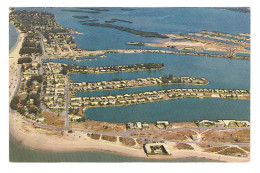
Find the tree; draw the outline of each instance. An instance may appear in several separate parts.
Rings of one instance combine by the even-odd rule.
[[[33,80],[28,80],[26,84],[27,88],[31,88],[32,84],[33,84],[32,81]]]
[[[22,100],[21,103],[23,106],[26,106],[28,100],[26,98]]]
[[[19,98],[20,97],[17,96],[13,97],[13,98],[10,104],[11,109],[16,110],[17,110],[18,106],[17,105],[19,102]]]
[[[38,95],[41,91],[41,90],[40,86],[37,90]]]
[[[30,58],[19,58],[18,60],[18,64],[29,63],[33,62],[31,61],[33,60],[29,57]]]
[[[42,83],[43,79],[43,76],[41,75],[37,76],[32,76],[31,79],[32,81],[36,81],[35,80],[39,83]]]
[[[79,111],[79,109],[75,109],[74,114],[77,115],[78,115]]]
[[[26,110],[22,107],[20,107],[16,110],[21,114],[24,115],[25,111]]]
[[[28,111],[31,115],[32,113],[36,115],[38,113],[38,109],[34,107],[30,107],[29,106]]]

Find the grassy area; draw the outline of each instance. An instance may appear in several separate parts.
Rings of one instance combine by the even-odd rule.
[[[218,152],[218,154],[226,155],[231,156],[242,157],[246,157],[249,155],[240,149],[236,147],[231,147],[229,148],[228,148],[222,151]]]
[[[109,123],[100,121],[86,120],[84,121],[86,122],[71,122],[70,124],[70,128],[85,129],[94,131],[111,132],[124,132],[126,128],[124,123]]]
[[[99,140],[101,135],[99,134],[88,134],[89,137],[96,140]]]
[[[119,137],[119,141],[123,144],[129,146],[134,146],[136,143],[134,139],[125,137]]]
[[[136,139],[136,142],[141,145],[142,144],[142,140],[140,139]]]
[[[174,147],[178,149],[179,150],[194,150],[194,149],[191,145],[183,143],[177,143]]]
[[[192,135],[196,135],[197,133],[191,130],[181,130],[183,131],[178,131],[178,133],[186,136],[189,137]]]
[[[131,136],[145,137],[150,138],[154,138],[168,140],[177,140],[181,141],[189,139],[188,138],[188,136],[185,136],[192,133],[188,131],[184,131],[183,134],[179,131],[173,132],[163,132],[155,131],[153,132],[137,132],[131,133]]]
[[[55,114],[47,112],[42,112],[40,115],[46,119],[43,121],[43,125],[44,124],[52,126],[63,127],[65,126],[65,117],[55,115]]]
[[[233,129],[231,130],[210,130],[204,133],[203,136],[203,141],[218,142],[226,142],[241,143],[245,143],[250,142],[250,130],[246,129],[242,129],[236,130],[238,129]]]
[[[106,140],[112,142],[116,142],[117,138],[118,137],[106,135],[102,135],[102,140]]]
[[[208,152],[218,152],[224,149],[228,148],[228,146],[215,146],[207,148],[203,151]]]
[[[249,145],[247,146],[239,146],[239,148],[241,148],[245,150],[246,151],[250,152],[250,146]]]

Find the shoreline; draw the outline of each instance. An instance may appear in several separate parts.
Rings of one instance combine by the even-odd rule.
[[[20,67],[18,63],[17,63],[20,56],[19,52],[22,46],[23,41],[25,37],[25,34],[23,33],[21,33],[21,31],[15,27],[17,32],[18,32],[17,40],[15,44],[9,52],[9,101],[10,103],[11,99],[14,95],[14,93],[17,88],[18,81],[19,77],[20,73],[19,75]]]
[[[90,139],[87,134],[82,132],[78,132],[68,133],[67,131],[41,128],[36,128],[32,125],[23,120],[21,116],[15,111],[9,110],[9,131],[10,135],[16,139],[24,146],[34,149],[43,151],[60,152],[83,151],[97,151],[114,152],[120,155],[150,159],[158,159],[163,160],[185,158],[195,157],[196,158],[204,158],[221,161],[230,162],[246,162],[250,160],[247,158],[242,158],[220,155],[212,153],[201,152],[197,151],[189,151],[185,150],[179,151],[174,151],[172,156],[166,157],[159,156],[151,157],[147,157],[142,148],[141,149],[124,146],[123,144],[109,142],[102,140],[98,140]],[[9,86],[9,99],[12,98],[15,91],[18,86],[17,83],[19,73],[17,73],[19,68],[17,61],[20,56],[19,51],[21,48],[25,34],[22,33],[16,28],[18,32],[17,42],[16,43],[9,52],[9,75],[11,90]],[[12,83],[11,79],[16,81]]]
[[[136,148],[125,146],[116,142],[110,142],[102,140],[95,140],[88,137],[86,133],[81,132],[67,133],[66,131],[58,130],[49,130],[41,128],[36,128],[22,120],[19,114],[15,112],[10,112],[9,121],[9,129],[10,135],[20,142],[23,146],[42,151],[59,152],[95,151],[106,152],[112,152],[121,155],[140,158],[160,160],[165,160],[165,161],[173,159],[190,158],[204,158],[217,161],[226,162],[247,162],[251,159],[247,158],[243,158],[221,155],[217,154],[198,151],[180,150],[174,150],[170,156],[166,157],[161,156],[157,156],[147,157],[142,148]],[[65,135],[60,135],[63,133]]]
[[[9,51],[9,55],[12,53],[17,46],[19,42],[20,34],[19,30],[16,28],[18,27],[16,27],[11,23],[9,21],[9,24],[13,25],[13,26],[15,29],[15,31],[17,34],[16,42],[15,43]],[[10,41],[9,39],[9,43],[10,45]],[[9,29],[10,31],[10,26]]]

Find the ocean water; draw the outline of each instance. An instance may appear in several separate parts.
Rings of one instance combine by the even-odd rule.
[[[14,25],[9,23],[9,51],[12,50],[13,46],[15,45],[17,41],[18,33]]]
[[[50,152],[37,150],[29,148],[24,146],[18,141],[13,137],[10,134],[9,147],[9,160],[12,162],[218,162],[216,161],[203,158],[185,158],[181,159],[159,160],[154,160],[142,158],[131,157],[118,154],[110,152],[90,151],[70,152]]]
[[[100,23],[115,18],[126,20],[133,22],[132,24],[121,22],[112,23],[117,25],[145,31],[154,31],[160,33],[177,33],[198,32],[202,30],[220,31],[221,32],[235,34],[242,32],[250,32],[250,15],[223,9],[205,8],[145,8],[143,9],[137,8],[133,11],[122,12],[120,8],[109,8],[109,11],[96,14],[77,13],[73,12],[61,11],[61,9],[47,9],[55,12],[58,23],[70,27],[83,33],[83,35],[74,36],[79,47],[93,50],[97,49],[122,48],[145,48],[140,46],[125,45],[124,43],[128,41],[138,41],[147,42],[159,41],[162,39],[154,38],[139,37],[133,34],[116,30],[117,29],[81,25],[80,20],[72,17],[73,15],[87,15],[92,19],[98,19]],[[87,82],[106,81],[116,79],[132,79],[140,77],[157,77],[170,74],[177,76],[206,77],[210,82],[208,85],[202,86],[177,85],[159,86],[153,86],[107,91],[81,92],[73,94],[80,97],[89,96],[101,96],[141,92],[173,88],[203,88],[242,89],[250,89],[250,61],[195,56],[177,55],[153,53],[123,54],[117,54],[107,54],[106,58],[95,57],[98,60],[76,62],[66,59],[57,59],[52,61],[70,64],[93,66],[103,66],[129,64],[144,63],[152,62],[165,64],[166,68],[161,70],[120,73],[96,74],[70,74],[70,80],[77,82]],[[173,100],[165,102],[158,102],[150,104],[132,106],[108,108],[91,108],[86,110],[85,115],[88,118],[103,121],[127,122],[128,120],[135,121],[144,120],[150,122],[160,119],[179,121],[193,121],[199,119],[243,119],[250,120],[249,100],[238,101],[234,100],[213,99],[209,98],[204,100],[189,99]],[[171,112],[176,109],[180,110],[175,112],[174,117]],[[220,107],[227,104],[229,106],[224,109]],[[159,108],[154,111],[155,104]],[[72,18],[69,22],[65,18]],[[213,53],[220,54],[220,52],[214,52]]]
[[[178,34],[179,33],[198,32],[202,30],[220,31],[226,33],[234,34],[246,32],[250,33],[250,14],[221,9],[209,8],[137,8],[133,11],[122,11],[121,8],[108,8],[109,11],[96,14],[68,12],[61,9],[77,9],[75,8],[23,8],[21,9],[49,11],[54,14],[56,19],[59,24],[76,30],[83,33],[82,35],[73,35],[74,39],[80,48],[91,50],[106,49],[124,49],[131,48],[152,49],[148,47],[128,45],[124,44],[129,41],[146,42],[159,42],[163,40],[159,38],[140,37],[133,34],[111,28],[81,25],[82,19],[76,19],[71,16],[80,16],[87,15],[91,19],[97,19],[99,23],[115,18],[133,22],[132,24],[121,22],[116,22],[112,24],[138,30],[156,32],[163,34],[168,33]],[[141,92],[153,90],[159,90],[167,88],[199,88],[250,89],[250,62],[241,60],[224,59],[208,57],[190,56],[162,54],[142,53],[137,54],[107,54],[107,58],[101,58],[97,57],[98,60],[75,62],[64,59],[54,60],[54,62],[61,62],[71,64],[94,66],[100,66],[130,64],[154,62],[166,64],[166,69],[155,71],[146,71],[122,73],[96,74],[70,74],[70,80],[77,82],[91,82],[116,79],[132,79],[140,77],[158,77],[168,73],[177,76],[205,77],[211,82],[207,85],[203,86],[171,85],[167,86],[152,86],[121,90],[88,92],[75,93],[75,96],[97,96]],[[250,100],[229,100],[209,98],[201,99],[197,98],[187,99],[173,100],[130,106],[119,107],[93,108],[86,109],[85,113],[85,117],[95,120],[114,122],[142,121],[153,122],[157,120],[182,121],[193,121],[201,119],[208,119],[212,120],[223,119],[237,119],[250,120]],[[113,153],[99,152],[70,152],[56,153],[44,152],[23,147],[20,143],[10,137],[10,160],[13,161],[45,162],[70,161],[83,162],[88,161],[92,162],[99,161],[109,162],[140,161],[147,161],[147,159],[140,159],[118,155]],[[15,30],[11,24],[9,33],[10,41],[9,49],[14,45],[16,40]],[[172,162],[209,161],[195,158],[191,159],[169,160]],[[169,48],[157,48],[170,50]],[[213,52],[219,54],[221,52]]]
[[[90,50],[127,48],[146,48],[141,46],[125,45],[127,41],[154,42],[160,41],[162,39],[156,38],[140,37],[129,33],[111,28],[106,28],[95,26],[82,25],[80,21],[84,20],[71,17],[74,16],[89,16],[89,19],[97,19],[99,23],[104,23],[104,21],[109,20],[113,18],[125,20],[133,22],[132,24],[121,22],[116,22],[111,24],[144,31],[157,32],[162,34],[167,33],[177,34],[179,33],[198,32],[201,30],[207,30],[216,31],[234,34],[245,32],[250,32],[250,14],[221,9],[209,8],[137,8],[133,11],[122,11],[121,8],[107,8],[109,11],[98,13],[89,13],[61,11],[64,10],[79,10],[76,8],[21,8],[28,10],[41,10],[50,12],[54,14],[58,23],[66,27],[69,27],[83,33],[82,35],[75,35],[75,40],[79,47]]]

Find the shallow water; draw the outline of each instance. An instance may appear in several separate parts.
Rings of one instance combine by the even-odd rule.
[[[16,43],[17,41],[18,33],[14,25],[9,23],[9,51],[11,51],[13,47]]]
[[[207,8],[137,8],[133,11],[123,11],[119,8],[109,8],[109,12],[103,12],[96,14],[76,13],[60,11],[65,8],[25,8],[31,10],[39,10],[48,11],[54,14],[58,23],[66,27],[69,27],[83,33],[82,35],[75,35],[75,40],[79,47],[87,50],[134,48],[151,49],[150,47],[128,45],[124,44],[129,41],[146,42],[156,42],[162,39],[156,38],[140,37],[129,33],[110,28],[81,25],[80,20],[72,17],[74,15],[88,15],[92,19],[98,19],[100,23],[113,18],[127,20],[134,23],[117,22],[113,24],[134,29],[162,33],[172,33],[176,34],[180,33],[197,32],[201,30],[208,30],[234,34],[246,32],[250,33],[250,14],[221,9]],[[132,79],[140,77],[158,77],[168,73],[177,76],[205,77],[211,82],[207,85],[203,86],[186,86],[182,85],[160,86],[143,87],[123,90],[105,91],[101,91],[86,93],[76,93],[75,96],[94,96],[122,94],[127,93],[140,92],[170,88],[197,88],[250,89],[250,62],[248,61],[205,57],[161,54],[143,53],[138,54],[108,54],[106,58],[91,61],[73,62],[70,60],[54,60],[55,62],[72,63],[79,65],[98,66],[130,64],[152,62],[163,63],[167,66],[164,70],[121,73],[99,74],[70,74],[70,80],[77,82],[85,81],[92,82],[106,80],[111,80],[116,78],[123,79]],[[172,100],[125,107],[92,108],[85,111],[85,117],[96,120],[116,122],[141,121],[152,122],[157,120],[182,121],[194,121],[200,119],[208,119],[212,120],[223,119],[237,119],[250,120],[250,100],[229,100],[209,98],[202,99],[194,98],[188,99]],[[91,151],[92,152],[67,152],[57,153],[34,150],[24,147],[10,136],[10,161],[19,162],[64,162],[68,161],[79,162],[131,162],[138,161],[145,162],[150,160],[123,156],[112,153]],[[10,39],[9,50],[15,44],[17,37],[14,27],[10,26],[10,31],[9,35]],[[172,162],[201,162],[210,160],[194,158],[195,159],[183,159],[169,160]],[[158,49],[169,49],[167,48],[155,48]],[[219,54],[222,52],[214,52]]]
[[[110,152],[90,151],[67,152],[51,152],[43,151],[32,149],[25,147],[18,141],[13,137],[10,134],[9,147],[9,160],[12,162],[213,162],[213,160],[206,159],[202,158],[189,158],[181,159],[159,160],[155,160],[125,156],[118,154]]]

